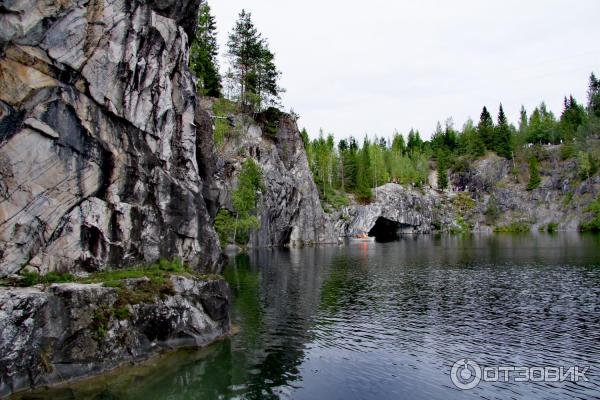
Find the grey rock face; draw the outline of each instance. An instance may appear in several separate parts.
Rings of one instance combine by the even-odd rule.
[[[199,268],[211,269],[218,263],[220,252],[203,196],[202,168],[212,163],[204,159],[212,147],[212,133],[198,128],[195,86],[187,70],[187,34],[193,31],[198,0],[173,0],[166,2],[141,2],[130,0],[68,0],[56,2],[30,0],[4,3],[0,22],[0,276],[6,276],[28,267],[43,273],[56,270],[95,270],[106,265],[118,266],[176,256]]]
[[[545,146],[542,150],[543,158],[540,162],[541,183],[539,187],[529,192],[526,188],[529,178],[528,165],[517,165],[517,178],[512,172],[513,162],[493,155],[477,161],[462,173],[451,176],[456,185],[469,191],[477,199],[476,206],[469,214],[468,218],[476,230],[489,230],[496,226],[508,225],[512,223],[523,223],[530,226],[532,230],[546,229],[549,224],[556,224],[556,230],[576,231],[587,216],[587,206],[600,195],[600,177],[594,176],[583,180],[577,176],[577,163],[575,159],[561,160],[559,146]],[[487,213],[492,204],[497,208],[496,214],[492,219]]]
[[[230,195],[237,185],[237,178],[242,164],[247,157],[253,157],[261,167],[266,190],[259,200],[258,213],[261,228],[251,233],[249,245],[255,247],[283,246],[287,245],[298,246],[311,243],[334,243],[336,238],[333,225],[322,209],[317,189],[312,178],[301,136],[294,119],[286,114],[282,114],[274,135],[270,136],[264,133],[260,125],[247,118],[236,118],[236,126],[241,132],[237,141],[233,140],[227,143],[223,152],[213,189],[215,201],[232,211]]]
[[[119,295],[117,289],[100,285],[66,284],[54,284],[47,288],[0,289],[0,397],[24,389],[47,384],[58,383],[108,370],[126,362],[146,359],[162,350],[180,347],[205,345],[227,334],[230,327],[229,315],[230,295],[228,285],[223,281],[201,281],[191,278],[172,276],[167,294],[157,295],[153,302],[146,304],[118,304]],[[144,279],[128,281],[127,286],[132,289],[146,283]],[[126,307],[126,316],[115,313],[116,307]]]
[[[357,233],[369,233],[375,226],[379,218],[395,223],[403,233],[430,233],[435,223],[448,227],[453,226],[455,217],[453,211],[449,205],[447,196],[441,194],[431,189],[420,190],[407,188],[392,182],[373,190],[377,198],[369,205],[353,205],[346,207],[342,210],[340,218],[336,224],[336,230],[340,236],[350,236]]]

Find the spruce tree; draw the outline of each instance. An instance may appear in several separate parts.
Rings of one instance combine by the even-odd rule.
[[[494,150],[494,124],[491,116],[486,107],[484,106],[481,114],[479,123],[477,129],[478,134],[485,145],[486,149],[490,150]]]
[[[395,133],[392,140],[392,150],[398,155],[403,155],[406,151],[406,144],[403,135],[398,133],[399,132],[395,132]]]
[[[209,5],[205,3],[199,8],[198,20],[198,24],[195,35],[192,40],[190,50],[189,69],[198,79],[198,88],[203,94],[214,97],[219,97],[221,93],[221,78],[219,74],[217,57],[218,53],[217,35],[215,19],[211,14]]]
[[[583,106],[579,105],[572,95],[568,98],[564,97],[564,108],[560,118],[560,127],[561,139],[569,141],[575,138],[579,126],[583,125],[586,119],[586,115]]]
[[[588,92],[588,114],[592,117],[600,118],[600,81],[596,77],[594,73],[592,72],[590,79],[589,87]]]
[[[507,159],[512,157],[512,137],[510,128],[508,124],[506,116],[504,112],[502,104],[500,104],[498,118],[498,123],[495,128],[494,143],[494,149],[498,155]]]

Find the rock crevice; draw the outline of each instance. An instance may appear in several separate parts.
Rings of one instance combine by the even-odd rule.
[[[212,132],[204,125],[198,125],[195,85],[187,69],[188,35],[195,27],[195,12],[200,0],[147,3],[129,0],[77,0],[55,3],[32,0],[7,4],[0,18],[0,131],[0,175],[2,200],[0,204],[0,276],[6,276],[27,268],[43,273],[58,271],[96,270],[108,265],[120,266],[153,261],[161,257],[179,257],[200,269],[211,270],[220,262],[220,251],[203,195],[203,170],[213,160],[204,160],[212,144]]]

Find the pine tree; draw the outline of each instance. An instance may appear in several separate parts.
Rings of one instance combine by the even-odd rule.
[[[252,70],[260,56],[261,50],[261,38],[251,19],[251,14],[242,10],[236,23],[229,37],[227,54],[230,58],[232,69],[236,77],[239,93],[239,102],[246,105],[246,96],[248,83],[252,80]]]
[[[492,118],[486,107],[484,106],[481,114],[479,123],[477,129],[478,134],[485,145],[486,149],[490,150],[494,150],[494,126]]]
[[[217,57],[218,53],[217,35],[215,19],[211,14],[209,5],[205,2],[200,8],[198,16],[198,26],[194,37],[191,43],[189,65],[190,70],[198,79],[198,85],[199,89],[203,94],[214,97],[219,97],[221,93],[221,78],[219,74]]]
[[[494,149],[498,155],[508,159],[512,157],[512,140],[510,127],[509,127],[506,116],[503,109],[502,104],[500,104],[498,118],[498,123],[495,129],[494,134]]]
[[[238,99],[241,104],[251,106],[254,110],[259,110],[268,105],[276,104],[282,90],[277,84],[280,74],[274,63],[274,54],[270,51],[267,41],[261,38],[251,19],[251,15],[243,9],[229,37],[227,53],[236,78],[238,93]]]

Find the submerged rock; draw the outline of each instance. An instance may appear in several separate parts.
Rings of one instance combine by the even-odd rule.
[[[229,333],[230,292],[228,285],[222,280],[205,281],[181,276],[173,276],[144,303],[135,294],[150,284],[148,279],[129,280],[124,288],[105,287],[101,284],[54,284],[48,287],[0,289],[0,397],[20,390],[62,382],[106,371],[126,362],[140,361],[167,349],[192,346],[203,346]]]

